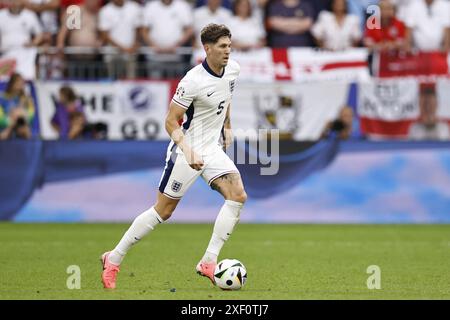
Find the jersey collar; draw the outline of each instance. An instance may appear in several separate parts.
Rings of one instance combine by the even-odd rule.
[[[207,72],[213,76],[218,78],[222,78],[225,72],[225,68],[224,66],[223,71],[221,75],[216,74],[209,66],[207,62],[206,58],[205,58],[202,63],[202,65]]]

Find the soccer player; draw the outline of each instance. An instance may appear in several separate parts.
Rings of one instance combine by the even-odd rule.
[[[235,82],[239,74],[240,68],[236,61],[230,60],[231,42],[231,33],[225,25],[209,24],[201,32],[201,41],[207,57],[202,63],[191,69],[179,83],[175,94],[170,104],[165,123],[167,132],[172,138],[167,150],[166,165],[160,181],[156,204],[138,216],[113,250],[102,255],[101,259],[103,266],[102,281],[105,288],[115,288],[117,275],[121,263],[129,249],[157,226],[171,216],[181,198],[200,175],[210,186],[224,197],[225,201],[216,219],[210,241],[205,253],[195,268],[197,273],[208,278],[214,283],[214,271],[220,251],[239,220],[241,210],[247,197],[238,169],[224,151],[232,142],[232,136],[230,120],[230,105]],[[179,122],[186,113],[186,118],[180,128]]]

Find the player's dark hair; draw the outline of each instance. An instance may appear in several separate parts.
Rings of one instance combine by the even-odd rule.
[[[222,25],[216,24],[209,24],[203,28],[201,32],[201,40],[202,44],[215,44],[220,38],[225,36],[230,38],[231,40],[231,33],[229,29],[225,25],[221,24]]]

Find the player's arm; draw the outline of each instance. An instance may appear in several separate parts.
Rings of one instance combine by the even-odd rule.
[[[196,170],[200,170],[204,164],[202,159],[191,147],[185,140],[185,136],[179,124],[179,122],[183,117],[187,109],[184,108],[172,101],[170,104],[168,113],[166,117],[165,124],[166,130],[171,138],[174,142],[182,151],[187,161],[192,168]]]
[[[224,130],[223,134],[224,144],[224,149],[227,149],[233,142],[233,135],[231,127],[231,115],[230,117],[231,111],[231,102],[228,106],[224,122]]]

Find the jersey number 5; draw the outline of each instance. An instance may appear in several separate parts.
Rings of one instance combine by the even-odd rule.
[[[222,112],[224,108],[224,106],[223,106],[225,102],[226,101],[221,101],[219,105],[218,106],[217,116],[218,114],[219,116]]]

